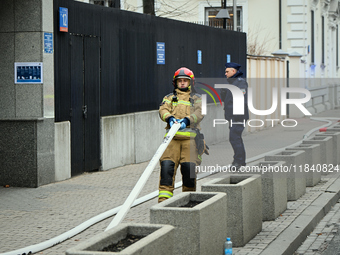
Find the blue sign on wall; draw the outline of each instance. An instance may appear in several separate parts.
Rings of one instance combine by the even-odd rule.
[[[53,34],[51,33],[46,33],[45,31],[44,36],[44,53],[53,53]]]
[[[15,66],[15,84],[30,84],[34,83],[35,84],[39,84],[43,83],[43,63],[41,62],[31,62],[17,63],[16,61]]]
[[[197,60],[198,64],[202,64],[202,51],[201,50],[197,50]]]
[[[225,62],[230,63],[231,61],[231,56],[232,55],[228,54],[225,56],[227,57],[227,61]]]
[[[164,66],[165,62],[165,43],[163,42],[159,42],[155,43],[157,44],[157,64],[163,64]]]
[[[68,32],[68,8],[60,7],[59,8],[59,22],[60,32]]]

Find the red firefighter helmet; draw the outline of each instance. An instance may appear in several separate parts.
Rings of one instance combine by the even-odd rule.
[[[194,84],[195,76],[194,78],[194,73],[189,69],[185,67],[181,67],[174,73],[173,80],[173,84],[175,88],[177,87],[176,80],[180,78],[183,78],[190,79],[190,85],[193,86]]]

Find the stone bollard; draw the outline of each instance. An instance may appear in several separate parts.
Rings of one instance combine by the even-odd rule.
[[[119,225],[105,232],[101,233],[86,241],[85,241],[66,251],[66,255],[101,255],[105,254],[110,255],[110,254],[125,255],[158,255],[161,246],[162,254],[173,255],[174,233],[175,227],[168,225],[136,224],[119,224]],[[144,237],[119,252],[106,252],[102,250],[111,245],[116,244],[120,241],[126,239],[128,235],[140,236]]]
[[[321,162],[320,149],[320,145],[318,144],[300,144],[299,146],[286,148],[286,150],[296,150],[300,151],[301,150],[305,151],[305,161],[301,169],[304,173],[306,177],[306,186],[308,187],[312,187],[316,185],[321,179],[321,172],[319,172],[315,171],[315,166]]]
[[[320,161],[315,167],[317,168],[322,165],[325,164],[330,165],[328,164],[332,164],[333,160],[333,156],[332,149],[333,146],[332,137],[325,137],[315,136],[311,138],[303,141],[302,144],[319,144],[320,146]]]
[[[262,229],[262,200],[261,177],[260,175],[231,175],[224,178],[217,178],[202,185],[201,189],[205,192],[223,192],[227,194],[227,208],[226,221],[227,229],[226,233],[228,237],[230,237],[233,243],[233,246],[238,247],[243,246],[259,233]]]
[[[331,127],[332,128],[336,129],[340,129],[340,122],[337,122],[336,124]]]
[[[315,135],[318,136],[331,136],[333,139],[333,150],[332,148],[333,156],[333,161],[332,163],[334,166],[340,163],[340,156],[339,152],[340,148],[340,130],[339,128],[339,132],[334,131],[330,131],[322,132]]]
[[[283,151],[274,155],[265,156],[265,161],[284,161],[285,163],[282,170],[287,173],[287,201],[295,201],[305,193],[306,189],[306,177],[303,171],[300,171],[300,166],[304,165],[305,159],[305,151],[290,151],[286,150],[288,151]]]
[[[167,224],[175,226],[174,241],[174,254],[199,255],[222,254],[225,240],[227,236],[226,229],[227,229],[226,222],[227,198],[226,194],[213,192],[206,193],[202,192],[184,192],[160,203],[151,207],[150,212],[150,223],[161,224]],[[181,207],[188,203],[197,201],[201,203],[191,208]],[[159,254],[163,254],[163,247],[159,245],[158,250]],[[166,238],[163,242],[167,242]]]
[[[326,129],[327,131],[336,132],[340,132],[340,126],[334,126]]]
[[[264,161],[254,165],[250,165],[249,167],[256,170],[261,173],[262,195],[262,205],[263,209],[262,218],[263,221],[270,221],[274,220],[282,214],[287,208],[287,173],[282,173],[281,169],[285,162],[281,161]]]

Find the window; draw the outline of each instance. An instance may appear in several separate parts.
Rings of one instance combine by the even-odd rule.
[[[223,28],[223,19],[216,19],[215,17],[219,11],[220,10],[216,9],[208,8],[210,9],[206,11],[208,19],[206,19],[206,25],[213,27],[219,28]]]
[[[119,8],[119,0],[94,0],[90,0],[90,4],[91,2],[92,1],[93,4],[98,5],[104,6],[108,7]]]
[[[336,29],[336,67],[339,67],[339,27],[337,24]]]
[[[325,38],[324,23],[325,23],[324,20],[324,16],[322,16],[322,36],[321,34],[322,38],[322,46],[321,44],[322,50],[322,63],[324,66],[325,60]]]
[[[208,25],[214,27],[223,28],[223,19],[216,19],[215,17],[217,14],[222,8],[220,7],[213,8],[209,7],[210,8],[206,8],[206,18],[205,25]],[[237,10],[237,31],[243,31],[243,24],[242,7],[238,5]],[[226,19],[226,28],[229,30],[233,30],[233,7],[231,6],[232,7],[227,7],[227,9],[229,13],[230,19]]]
[[[311,14],[311,64],[314,64],[315,60],[315,43],[314,26],[314,12],[312,9]]]

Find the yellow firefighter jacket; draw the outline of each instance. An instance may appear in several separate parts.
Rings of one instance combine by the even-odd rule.
[[[195,94],[190,95],[190,90],[186,91],[182,91],[176,88],[177,98],[177,103],[173,98],[175,95],[172,93],[164,97],[159,109],[159,114],[161,119],[165,122],[167,122],[167,119],[172,116],[177,119],[181,119],[187,117],[190,121],[190,125],[183,129],[178,131],[173,139],[189,139],[190,137],[194,138],[196,135],[194,128],[200,129],[199,123],[200,123],[204,116],[202,114],[202,104],[201,95]],[[167,124],[166,129],[170,129],[169,123]]]

